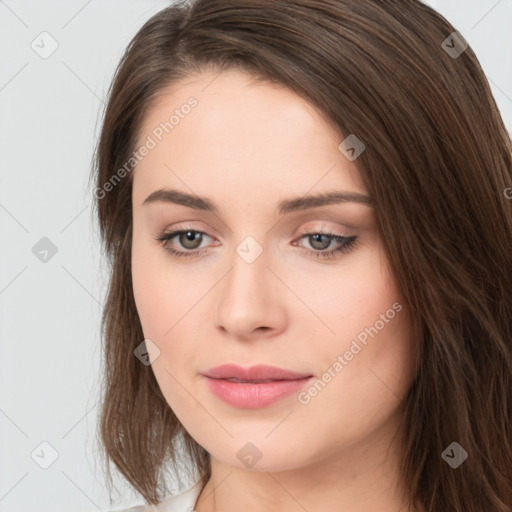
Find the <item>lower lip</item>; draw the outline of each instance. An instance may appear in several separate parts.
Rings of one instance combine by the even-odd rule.
[[[220,399],[227,403],[236,407],[252,409],[261,408],[271,404],[293,393],[297,392],[307,384],[313,377],[292,380],[285,380],[262,383],[244,383],[234,382],[223,379],[215,379],[206,377],[210,390]]]

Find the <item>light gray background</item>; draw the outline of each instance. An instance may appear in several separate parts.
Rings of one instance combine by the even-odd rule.
[[[158,0],[97,0],[49,1],[0,0],[0,136],[1,146],[0,203],[1,248],[0,255],[0,376],[0,512],[83,511],[107,510],[109,506],[95,441],[98,407],[100,342],[99,337],[100,313],[105,291],[105,274],[102,270],[97,230],[91,219],[92,191],[86,188],[93,148],[100,126],[100,108],[115,67],[130,39],[148,18],[170,2]],[[428,2],[446,16],[470,43],[482,63],[508,128],[512,129],[512,0],[433,0]],[[58,252],[43,263],[31,250],[42,237],[50,238]],[[48,51],[51,43],[44,31],[57,41],[58,49],[45,60],[31,48],[32,41]],[[124,487],[118,506],[140,503],[141,499]],[[59,456],[47,470],[37,464],[51,461],[52,449],[40,444],[46,441]]]

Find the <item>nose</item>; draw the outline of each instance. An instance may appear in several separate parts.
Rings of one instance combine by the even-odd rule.
[[[264,250],[253,262],[235,252],[232,258],[232,266],[228,273],[219,285],[217,293],[215,321],[216,327],[234,339],[247,341],[255,338],[272,337],[284,329],[286,322],[286,311],[283,301],[284,286],[269,267],[268,252]]]

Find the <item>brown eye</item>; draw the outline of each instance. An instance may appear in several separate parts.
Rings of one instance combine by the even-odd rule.
[[[316,250],[323,250],[327,249],[330,245],[332,241],[332,237],[328,235],[317,233],[318,234],[309,235],[309,239],[311,246],[312,247]],[[325,239],[322,242],[321,238]]]
[[[299,245],[305,249],[306,254],[317,258],[332,259],[339,255],[352,251],[357,245],[358,236],[345,236],[323,232],[315,232],[303,233],[299,240],[307,239],[311,250],[299,243]],[[200,248],[201,244],[205,237],[211,238],[207,233],[193,229],[182,229],[168,233],[164,232],[155,238],[158,242],[162,244],[165,250],[173,256],[180,257],[197,257],[209,250],[206,248]],[[335,246],[335,249],[327,250],[333,242]]]
[[[162,244],[165,250],[174,256],[183,257],[191,257],[199,255],[199,253],[204,252],[200,246],[205,236],[211,238],[206,233],[193,229],[181,229],[169,233],[163,232],[155,238],[158,242]]]
[[[200,246],[202,238],[202,233],[195,231],[183,231],[178,234],[178,241],[184,248],[192,250],[196,249]]]
[[[305,247],[307,254],[319,258],[329,259],[330,258],[334,258],[338,255],[348,253],[357,247],[358,236],[344,236],[321,231],[323,232],[315,232],[303,233],[300,239],[308,239],[308,245],[314,250],[310,250]],[[335,248],[331,250],[325,250],[330,246],[333,241],[335,245]]]

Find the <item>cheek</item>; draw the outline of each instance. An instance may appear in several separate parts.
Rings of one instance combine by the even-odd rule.
[[[332,272],[324,277],[318,277],[308,286],[305,280],[302,286],[303,294],[312,310],[318,313],[318,317],[326,325],[324,329],[318,320],[315,324],[317,329],[323,328],[326,350],[336,354],[349,348],[351,341],[358,336],[364,341],[366,330],[377,324],[378,330],[387,336],[398,322],[400,314],[393,308],[393,304],[402,302],[386,258],[379,243],[376,241],[369,246],[350,256],[346,265],[340,266],[339,272]],[[384,315],[389,322],[382,322],[380,315]]]
[[[198,293],[190,276],[183,272],[183,268],[172,263],[163,248],[157,247],[147,240],[148,235],[140,235],[135,228],[132,246],[132,278],[134,299],[144,334],[147,338],[164,341],[171,336],[173,327],[186,313],[198,299]]]
[[[145,337],[151,339],[159,340],[172,327],[172,320],[169,316],[169,311],[173,310],[172,300],[175,295],[170,287],[171,279],[165,274],[165,270],[161,268],[162,264],[161,258],[157,258],[158,254],[142,236],[134,229],[132,248],[132,278],[134,299]]]
[[[134,242],[132,246],[132,277],[134,298],[145,339],[151,340],[154,345],[146,344],[151,356],[152,362],[151,367],[160,388],[167,402],[179,417],[190,413],[196,407],[178,383],[183,379],[178,375],[183,368],[191,368],[193,364],[191,360],[190,345],[185,339],[180,343],[172,343],[183,326],[180,322],[186,320],[185,315],[198,298],[188,297],[190,287],[185,287],[187,281],[183,275],[175,275],[169,261],[147,243],[141,243],[134,233]],[[182,292],[182,285],[187,293]]]
[[[387,409],[395,406],[396,397],[404,395],[411,381],[412,362],[409,323],[406,306],[393,278],[386,259],[381,250],[366,251],[350,268],[350,272],[343,273],[338,280],[325,281],[322,294],[318,291],[308,296],[309,303],[320,312],[319,316],[332,332],[322,336],[322,343],[316,346],[315,357],[323,363],[323,373],[319,377],[326,385],[318,383],[317,387],[320,391],[315,399],[318,408],[329,407],[329,403],[338,402],[343,405],[340,410],[359,411],[360,416],[386,414]],[[311,393],[316,397],[316,390]]]

